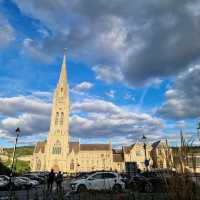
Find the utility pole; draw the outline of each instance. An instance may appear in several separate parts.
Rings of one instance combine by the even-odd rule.
[[[146,168],[146,171],[148,171],[149,161],[147,158],[147,152],[146,148],[147,144],[146,143],[146,139],[147,139],[145,135],[143,135],[142,140],[143,140],[143,144],[145,157],[144,163]]]
[[[13,181],[12,179],[14,174],[15,174],[16,165],[15,158],[16,150],[18,139],[20,133],[20,129],[18,127],[15,131],[16,133],[16,137],[15,144],[13,152],[12,160],[11,169],[9,182],[10,184],[9,183],[10,189],[10,193],[9,191],[10,195],[10,200],[12,199],[12,194],[13,184],[12,180]]]

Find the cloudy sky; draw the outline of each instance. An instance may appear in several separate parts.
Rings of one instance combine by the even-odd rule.
[[[106,142],[111,139],[116,146],[138,142],[144,133],[151,142],[165,137],[174,145],[178,144],[180,128],[189,141],[196,141],[197,133],[196,129],[200,114],[200,6],[200,1],[196,0],[132,0],[99,0],[95,1],[85,0],[0,0],[0,146],[12,146],[15,134],[15,127],[21,127],[20,145],[28,145],[46,139],[48,133],[52,99],[52,95],[59,77],[63,54],[63,49],[67,48],[68,58],[67,62],[71,104],[70,125],[70,134],[72,138],[80,138],[82,142]]]

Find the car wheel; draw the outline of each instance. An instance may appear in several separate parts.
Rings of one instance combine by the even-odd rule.
[[[117,184],[116,183],[113,187],[112,191],[116,193],[123,191],[122,190],[122,189],[121,185]]]
[[[151,183],[146,183],[144,186],[144,191],[147,193],[151,193],[153,191],[153,187]]]
[[[77,191],[78,193],[82,193],[87,191],[87,189],[85,185],[79,185]]]

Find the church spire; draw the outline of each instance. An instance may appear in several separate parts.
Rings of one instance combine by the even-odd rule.
[[[62,66],[59,80],[59,85],[63,83],[66,84],[67,81],[66,74],[67,73],[66,70],[67,54],[66,49],[64,49],[64,54]]]

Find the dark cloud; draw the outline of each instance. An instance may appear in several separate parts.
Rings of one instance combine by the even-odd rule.
[[[121,73],[117,81],[124,81],[130,85],[136,86],[151,82],[156,78],[164,77],[174,75],[184,70],[192,62],[199,58],[200,45],[199,40],[200,27],[199,14],[198,10],[200,6],[199,1],[195,0],[188,1],[188,0],[177,1],[171,0],[166,1],[154,0],[144,1],[146,0],[136,0],[132,1],[126,0],[112,0],[110,1],[100,0],[93,2],[89,0],[81,0],[71,1],[59,0],[55,2],[54,0],[14,0],[22,12],[40,20],[53,32],[41,41],[42,50],[47,54],[60,54],[63,48],[67,46],[71,55],[72,56],[85,61],[95,66],[102,65],[111,76],[102,77],[99,73],[103,70],[96,70],[97,77],[111,81],[114,76],[114,82],[117,79],[113,74]],[[34,48],[38,49],[36,44],[30,49]]]
[[[161,108],[158,109],[158,114],[159,114],[164,117],[176,119],[181,119],[198,118],[200,115],[200,108],[199,104],[200,94],[200,66],[198,65],[197,65],[190,68],[186,71],[179,75],[175,82],[174,86],[168,90],[166,92],[166,101]]]

